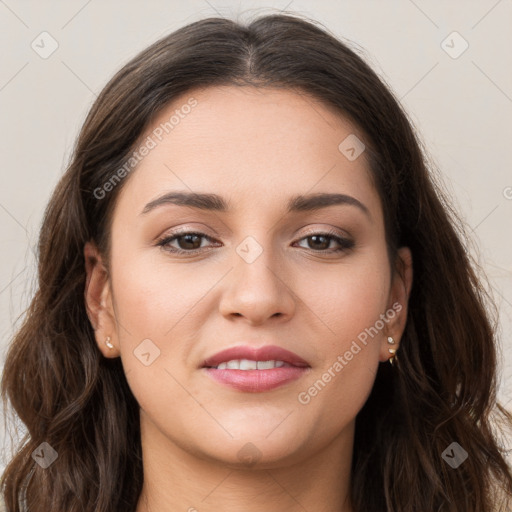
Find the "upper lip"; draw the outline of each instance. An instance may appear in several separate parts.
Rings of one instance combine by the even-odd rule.
[[[223,350],[208,358],[203,363],[203,367],[216,367],[221,363],[233,360],[239,360],[244,359],[256,361],[268,361],[272,360],[285,362],[294,366],[303,367],[307,367],[311,366],[306,361],[296,354],[290,351],[275,345],[266,345],[261,347],[241,346],[236,346]]]

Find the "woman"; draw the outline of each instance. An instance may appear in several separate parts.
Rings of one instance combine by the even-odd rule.
[[[416,137],[401,107],[375,73],[351,49],[314,23],[291,15],[270,15],[244,25],[216,17],[195,22],[156,42],[121,69],[102,91],[83,125],[71,162],[48,205],[40,237],[39,288],[8,353],[1,388],[30,433],[1,478],[8,510],[75,511],[287,510],[292,511],[510,511],[512,479],[500,437],[512,418],[496,401],[496,335],[486,306],[491,304],[468,258],[464,228],[430,173]]]

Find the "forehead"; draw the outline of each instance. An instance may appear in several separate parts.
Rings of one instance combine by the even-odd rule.
[[[130,196],[131,201],[146,201],[156,194],[173,189],[188,190],[192,192],[216,192],[231,198],[230,204],[239,201],[261,203],[263,197],[267,205],[274,200],[282,202],[283,196],[320,192],[335,192],[349,193],[371,206],[376,198],[364,152],[355,160],[349,160],[338,146],[348,137],[365,138],[358,129],[345,118],[314,97],[295,90],[246,86],[219,86],[192,90],[176,98],[159,112],[138,143],[152,147],[136,166],[121,194]]]

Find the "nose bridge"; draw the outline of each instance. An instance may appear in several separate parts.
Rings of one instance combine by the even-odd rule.
[[[236,283],[244,284],[246,286],[262,288],[266,288],[266,293],[276,293],[280,287],[280,279],[277,270],[279,256],[277,256],[272,239],[270,234],[261,231],[257,234],[247,235],[237,246],[235,250],[236,254],[234,262],[234,275]]]
[[[278,269],[281,265],[270,233],[261,230],[246,236],[235,248],[233,263],[234,267],[230,277],[221,302],[221,310],[224,315],[236,314],[259,322],[278,313],[288,315],[292,313],[294,306],[293,295],[288,287],[284,273]]]

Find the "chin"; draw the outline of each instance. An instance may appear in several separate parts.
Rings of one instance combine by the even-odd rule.
[[[250,431],[245,430],[244,434],[225,441],[203,448],[208,457],[212,458],[226,466],[235,469],[271,469],[299,461],[305,457],[304,444],[299,441],[299,435],[288,430],[273,434],[270,429],[257,430],[253,427]]]

